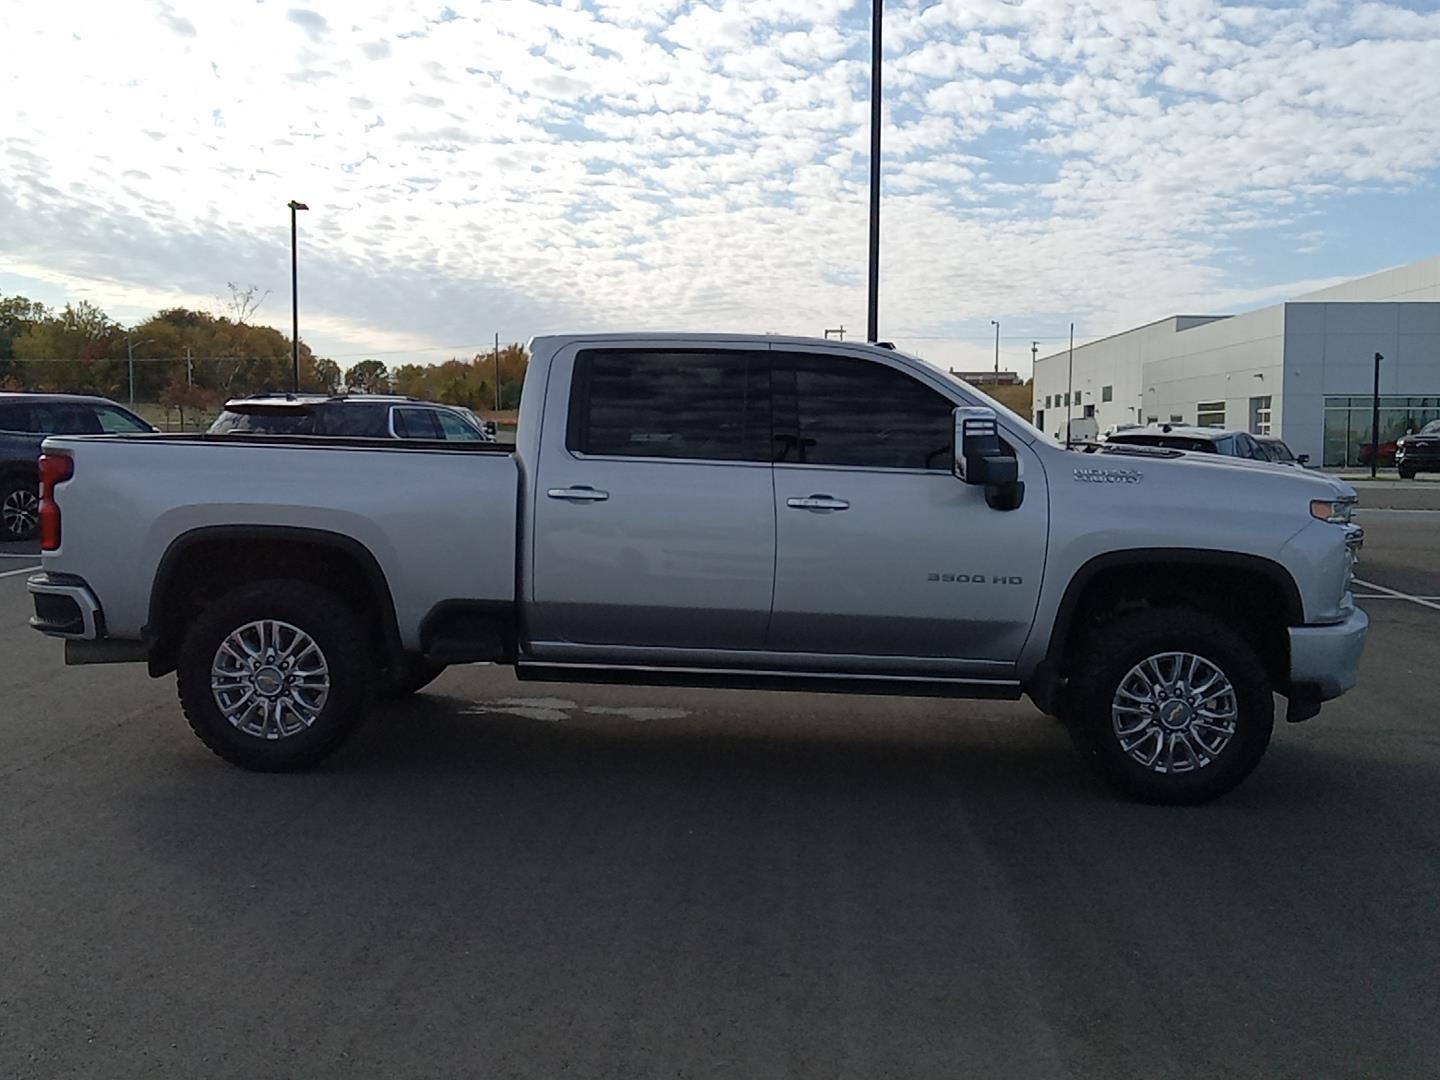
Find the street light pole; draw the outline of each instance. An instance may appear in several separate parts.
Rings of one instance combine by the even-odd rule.
[[[989,321],[995,326],[995,349],[994,370],[997,377],[1000,369],[999,360],[1000,338],[1000,325],[999,321],[993,319]]]
[[[872,0],[872,55],[869,238],[869,269],[867,340],[872,343],[878,341],[878,296],[879,242],[882,78],[881,71],[883,0]]]
[[[151,343],[152,339],[146,339],[136,342],[127,335],[127,351],[129,394],[129,406],[133,412],[135,405],[135,394],[134,361],[133,351],[136,346]]]
[[[1371,478],[1375,479],[1377,475],[1380,451],[1378,432],[1380,363],[1383,359],[1382,354],[1375,352],[1374,357],[1374,376],[1372,406],[1372,447]]]
[[[292,392],[299,392],[298,289],[297,234],[297,211],[309,209],[307,205],[292,199],[288,204],[290,211],[292,270]]]

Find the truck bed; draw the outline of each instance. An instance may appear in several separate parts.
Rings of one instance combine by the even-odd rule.
[[[333,534],[362,545],[379,565],[393,597],[400,636],[405,648],[418,648],[420,622],[437,603],[456,599],[504,602],[514,601],[518,468],[510,445],[302,436],[161,435],[50,437],[44,449],[68,452],[75,462],[74,477],[56,490],[63,523],[62,547],[45,561],[51,574],[81,567],[104,612],[109,636],[138,639],[147,622],[150,597],[134,583],[153,581],[166,554],[180,537],[202,530],[294,529]]]

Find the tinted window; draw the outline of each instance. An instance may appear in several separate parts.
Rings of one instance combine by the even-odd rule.
[[[953,438],[953,405],[949,399],[903,372],[880,363],[861,359],[795,354],[774,355],[776,461],[853,466],[949,470]]]
[[[721,460],[770,460],[769,390],[764,352],[588,350],[579,353],[572,388],[568,447],[588,454]]]
[[[130,414],[116,407],[100,405],[95,407],[95,414],[101,429],[104,433],[117,434],[151,431],[149,426]]]
[[[272,411],[249,412],[241,413],[226,410],[219,415],[209,430],[211,434],[237,433],[247,433],[273,435],[313,434],[314,418],[311,413],[290,409],[278,408]]]
[[[389,437],[390,433],[387,427],[388,409],[385,405],[337,404],[324,407],[320,414],[321,419],[317,427],[321,433],[338,437],[377,438]]]
[[[27,403],[19,402],[0,403],[0,430],[19,432],[27,432],[31,430],[30,415],[30,408]]]
[[[1233,436],[1225,436],[1215,441],[1215,452],[1225,456],[1244,456],[1237,447],[1236,440]]]
[[[86,434],[100,434],[102,430],[92,407],[65,403],[43,403],[32,407],[32,418],[35,430],[47,434],[73,435]]]
[[[392,414],[392,421],[396,437],[415,439],[438,439],[442,437],[435,410],[414,408],[395,408]]]

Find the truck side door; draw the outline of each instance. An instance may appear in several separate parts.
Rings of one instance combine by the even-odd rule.
[[[1044,472],[1029,446],[1015,445],[1027,494],[1019,510],[997,511],[987,505],[983,488],[962,483],[952,475],[953,407],[960,403],[896,364],[834,353],[783,353],[773,352],[777,547],[775,597],[767,647],[774,651],[823,655],[833,667],[866,658],[869,670],[1004,676],[1018,657],[1034,618],[1045,557],[1048,514]]]
[[[771,476],[768,352],[764,345],[702,348],[572,347],[555,358],[547,385],[538,469],[533,480],[528,637],[537,657],[635,658],[633,650],[757,649],[763,645],[773,586],[775,530]]]

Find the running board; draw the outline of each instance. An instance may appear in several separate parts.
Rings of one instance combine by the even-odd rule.
[[[535,681],[751,690],[1016,700],[1023,694],[1020,683],[1014,680],[947,678],[926,676],[851,675],[816,672],[529,662],[516,664],[516,677],[523,681]]]

